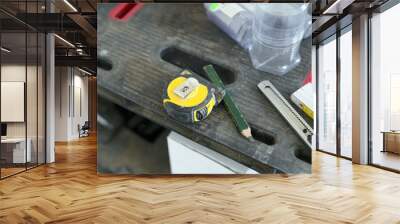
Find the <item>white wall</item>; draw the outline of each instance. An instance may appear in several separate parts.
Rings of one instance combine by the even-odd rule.
[[[78,125],[83,125],[85,121],[88,121],[88,78],[81,72],[78,69],[70,67],[56,67],[56,81],[55,104],[55,116],[56,124],[55,141],[67,141],[79,138]]]
[[[18,81],[25,82],[25,75],[26,73],[25,68],[26,70],[25,65],[11,64],[7,65],[2,65],[1,68],[1,81]],[[12,123],[7,123],[7,137],[25,137],[25,123],[23,122],[10,122]],[[1,110],[5,110],[7,108],[1,108]]]
[[[83,125],[85,121],[88,121],[88,105],[89,107],[88,98],[88,77],[86,76],[81,76],[84,74],[79,71],[80,70],[75,70],[74,81],[73,86],[74,84],[74,96],[72,96],[74,99],[74,103],[75,105],[73,109],[75,111],[72,121],[72,136],[74,136],[74,138],[78,137],[78,130],[77,128],[78,124]],[[78,72],[78,75],[75,73]]]
[[[68,94],[69,90],[68,91],[70,80],[69,71],[69,67],[56,67],[55,70],[55,141],[68,141],[68,132],[69,124],[68,126],[69,113],[68,109],[69,107],[69,101],[68,103],[69,98]]]
[[[26,68],[25,64],[12,64],[3,64],[1,67],[2,82],[24,82],[26,85],[26,107],[22,106],[22,114],[26,112],[27,120],[22,122],[7,122],[7,138],[24,138],[25,134],[29,140],[32,153],[33,162],[36,162],[36,158],[39,158],[40,163],[44,163],[44,136],[45,132],[44,127],[45,123],[44,116],[44,91],[44,75],[42,72],[42,66],[37,66],[39,67],[28,65]],[[1,110],[11,110],[11,108],[2,107]],[[38,152],[40,156],[36,156]],[[3,95],[2,97],[8,97]]]
[[[26,82],[25,78],[26,74],[26,68],[29,75],[34,74],[36,77],[36,67],[31,66],[25,67],[25,65],[11,64],[6,64],[1,66],[1,81],[11,81]],[[25,122],[7,122],[7,137],[25,137]],[[31,113],[28,113],[28,123],[34,120],[36,124],[36,114],[34,114],[35,118],[30,117]],[[28,99],[30,97],[36,97],[36,88],[33,93],[27,92]],[[34,125],[32,124],[27,126],[30,127]],[[6,110],[6,108],[1,108],[2,110]],[[30,103],[32,100],[27,99]]]
[[[1,108],[4,108],[4,110],[1,110],[1,122],[25,122],[24,116],[25,100],[25,82],[7,82],[1,81]],[[35,106],[34,108],[36,108],[36,104]]]

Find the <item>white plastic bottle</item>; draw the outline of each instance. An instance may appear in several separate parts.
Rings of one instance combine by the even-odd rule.
[[[308,24],[311,19],[309,12],[308,14],[309,5],[300,3],[266,3],[262,4],[255,4],[252,19],[252,29],[251,33],[252,39],[249,51],[253,66],[257,69],[277,75],[281,75],[285,74],[299,64],[301,60],[299,53],[299,48]]]
[[[204,3],[204,7],[205,7],[208,18],[218,26],[222,30],[227,34],[241,46],[246,49],[248,49],[251,41],[251,22],[252,12],[250,12],[250,4],[226,3]]]

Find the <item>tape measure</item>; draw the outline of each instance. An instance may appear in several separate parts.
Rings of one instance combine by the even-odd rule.
[[[210,85],[200,83],[192,74],[190,71],[185,70],[180,76],[169,82],[163,93],[163,105],[168,115],[179,121],[187,123],[194,123],[205,119],[210,114],[213,109],[221,100],[223,96],[223,93],[217,92],[215,88]]]

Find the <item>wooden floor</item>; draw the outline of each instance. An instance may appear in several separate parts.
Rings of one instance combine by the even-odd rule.
[[[400,154],[397,154],[389,152],[383,152],[376,150],[373,155],[373,163],[379,165],[393,169],[398,170],[400,170]]]
[[[368,166],[353,165],[348,161],[318,152],[313,153],[313,174],[291,176],[275,175],[228,177],[201,176],[181,177],[160,177],[98,176],[96,172],[96,142],[94,136],[68,144],[57,144],[56,163],[40,167],[0,181],[0,223],[40,223],[44,222],[55,223],[375,223],[400,223],[400,175]]]
[[[1,173],[2,177],[6,177],[17,173],[22,172],[26,170],[24,166],[23,168],[1,168]]]

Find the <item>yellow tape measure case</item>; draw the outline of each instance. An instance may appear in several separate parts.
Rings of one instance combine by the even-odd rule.
[[[187,123],[192,123],[200,121],[206,118],[210,114],[212,110],[218,103],[216,95],[216,90],[212,86],[199,82],[194,76],[190,75],[182,75],[177,77],[167,84],[163,91],[163,105],[168,115],[179,121]]]

